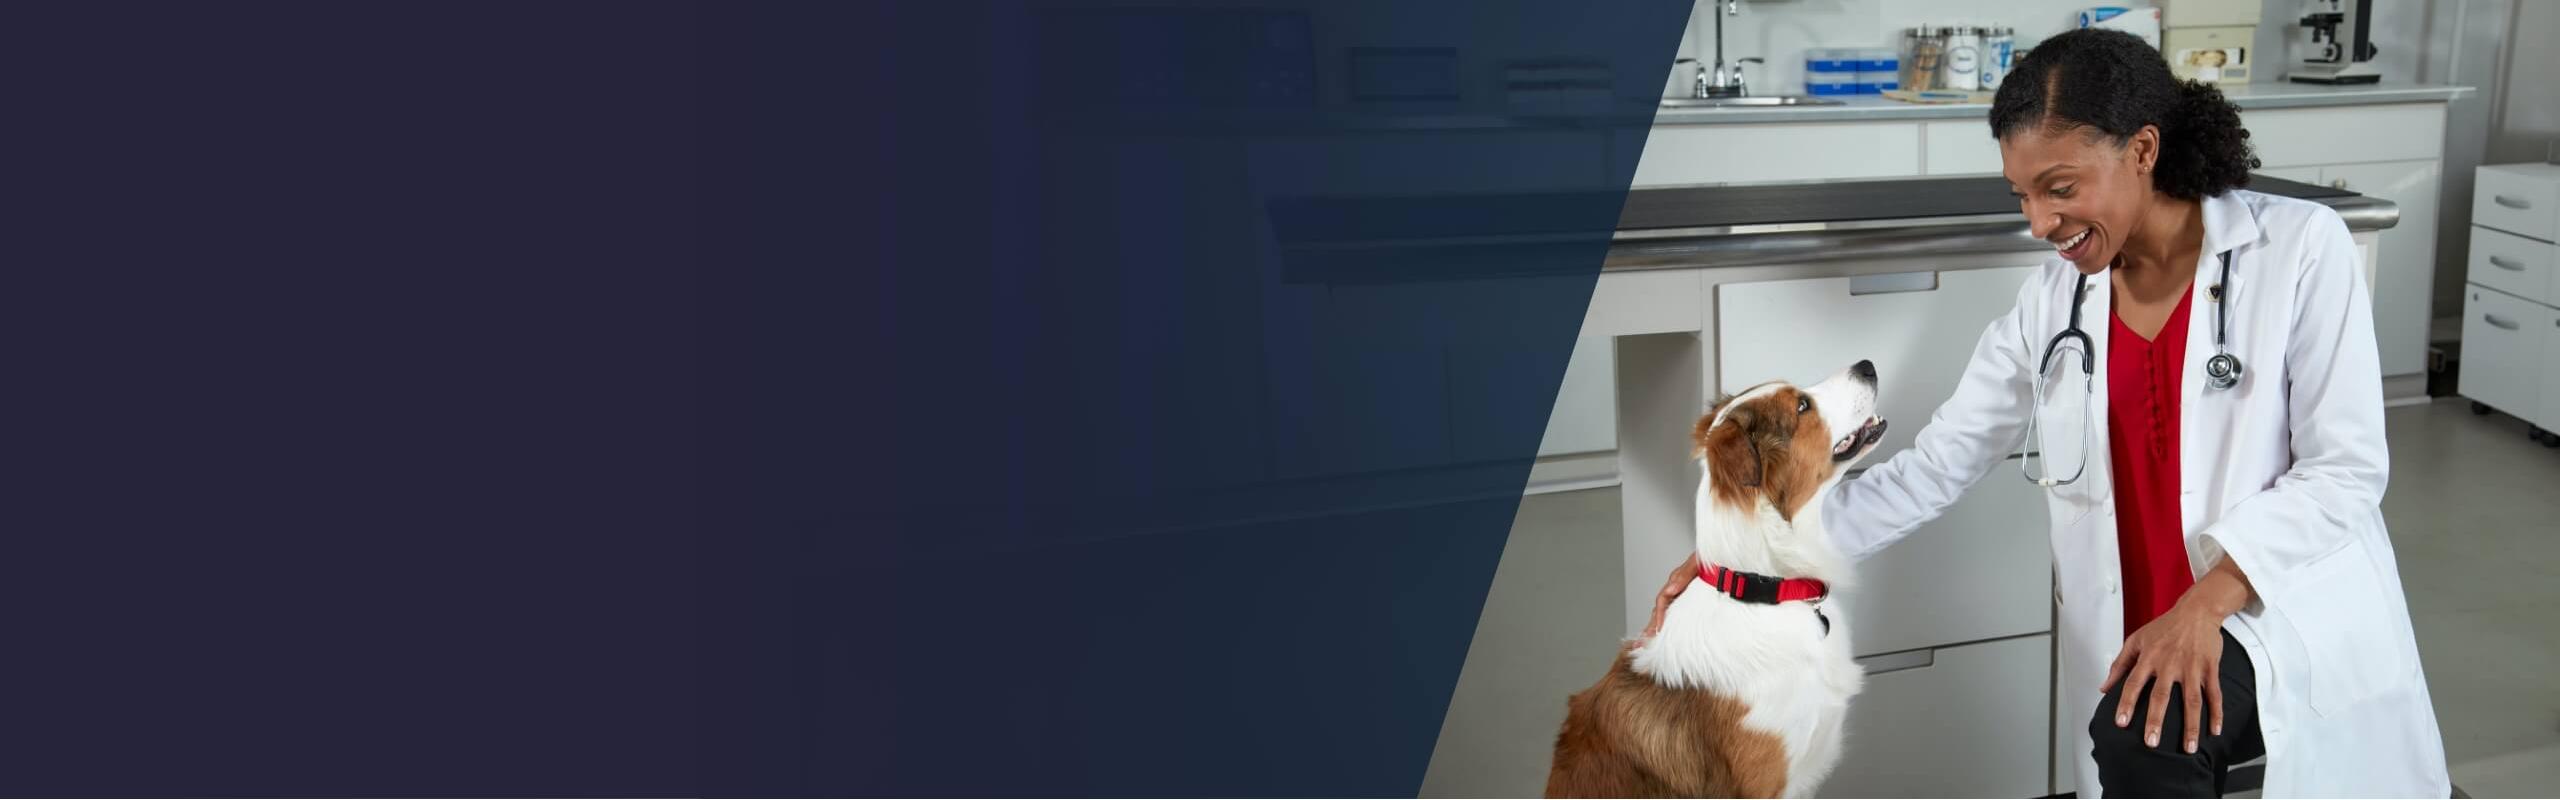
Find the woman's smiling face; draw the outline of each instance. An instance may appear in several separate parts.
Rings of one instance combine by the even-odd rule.
[[[2149,173],[2159,150],[2158,128],[2146,126],[2119,146],[2094,129],[2078,126],[2056,131],[2038,124],[2019,128],[1999,140],[2004,175],[2030,224],[2031,234],[2046,241],[2084,274],[2095,274],[2114,261],[2141,220],[2154,192]]]

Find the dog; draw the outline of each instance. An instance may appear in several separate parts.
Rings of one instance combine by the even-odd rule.
[[[1863,674],[1852,658],[1847,621],[1822,599],[1846,585],[1850,572],[1820,523],[1821,499],[1849,468],[1874,450],[1886,427],[1878,412],[1873,363],[1863,361],[1809,388],[1769,382],[1720,401],[1696,423],[1691,436],[1706,473],[1698,489],[1696,543],[1701,575],[1669,606],[1657,636],[1628,643],[1599,682],[1572,697],[1554,749],[1547,797],[1798,797],[1810,795],[1840,759],[1846,703],[1860,690]]]

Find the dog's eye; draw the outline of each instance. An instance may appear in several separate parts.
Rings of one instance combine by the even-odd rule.
[[[1798,409],[1798,414],[1808,413],[1811,408],[1811,403],[1809,397],[1804,397],[1800,396],[1799,400]]]

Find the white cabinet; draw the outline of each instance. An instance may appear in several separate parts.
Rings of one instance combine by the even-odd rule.
[[[2393,202],[2401,212],[2397,225],[2379,232],[2375,256],[2367,267],[2382,374],[2405,375],[2424,372],[2432,301],[2437,211],[2441,184],[2440,160],[2416,160],[2297,166],[2259,170],[2260,174],[2351,191]]]
[[[2555,292],[2555,252],[2560,250],[2549,243],[2476,225],[2471,230],[2470,262],[2467,268],[2467,280],[2472,283],[2522,298],[2548,303],[2560,298],[2560,292]]]
[[[2547,309],[2529,301],[2473,285],[2468,289],[2463,328],[2463,364],[2459,389],[2464,396],[2521,417],[2535,413],[2540,407],[2540,368],[2545,337],[2541,326],[2535,324]]]
[[[1980,119],[1930,121],[1923,126],[1923,174],[1934,176],[1977,175],[1995,175],[2002,172],[2002,164],[1997,142],[1992,136],[1987,121]]]
[[[1837,599],[1851,622],[1854,652],[1861,657],[2051,631],[2052,562],[2043,491],[2020,476],[2016,460],[2009,460],[1979,482],[1940,517],[1893,546],[1856,564],[1857,581]],[[2030,695],[2042,689],[2027,686]]]
[[[2480,167],[2475,185],[2473,224],[2545,241],[2560,241],[2560,166],[2540,164],[2517,164]]]
[[[1864,690],[1849,705],[1843,758],[1817,795],[1823,797],[2034,797],[2048,794],[2049,684],[2052,652],[2049,633],[1961,646],[1860,659],[1868,671]]]
[[[2339,188],[2390,201],[2399,207],[2400,217],[2396,226],[2380,232],[2370,291],[2374,301],[2374,324],[2383,375],[2405,375],[2425,372],[2435,272],[2437,217],[2441,180],[2441,161],[2432,159],[2333,165],[2322,168],[2327,182]]]
[[[2426,370],[2436,257],[2436,240],[2445,122],[2443,102],[2248,109],[2241,115],[2263,164],[2260,173],[2298,181],[2339,187],[2396,203],[2401,215],[2397,226],[2381,232],[2369,267],[2380,361],[2384,376],[2418,376]],[[2001,160],[1983,117],[1812,123],[1663,124],[1653,127],[1632,182],[1636,187],[1999,173]],[[2529,181],[2484,179],[2474,217],[2511,220],[2507,229],[2549,240],[2560,225],[2560,187]]]
[[[2311,184],[2322,184],[2321,168],[2317,166],[2274,168],[2260,169],[2255,173],[2282,179]]]
[[[1920,156],[1920,126],[1915,122],[1839,123],[1655,126],[1645,146],[1632,183],[1636,187],[1902,177],[1918,175]]]
[[[2466,268],[2460,392],[2475,401],[2523,419],[2542,429],[2560,429],[2560,246],[2552,238],[2560,233],[2560,165],[2488,165],[2479,168],[2473,220],[2471,262]]]
[[[1887,434],[1867,463],[1876,463],[1909,446],[1939,404],[1952,395],[1976,343],[1992,320],[2013,308],[2019,288],[2037,267],[1990,268],[1726,284],[1716,288],[1718,313],[1715,385],[1729,394],[1772,379],[1811,384],[1860,360],[1873,360],[1879,374],[1879,414],[1890,423]]]
[[[1610,451],[1616,448],[1616,425],[1614,403],[1614,340],[1609,337],[1586,336],[1578,339],[1560,386],[1538,453],[1542,457],[1546,456]]]
[[[2444,147],[2445,104],[2436,102],[2396,104],[2264,109],[2243,109],[2242,118],[2262,167],[2261,171],[2303,166],[2414,160],[2441,160]]]

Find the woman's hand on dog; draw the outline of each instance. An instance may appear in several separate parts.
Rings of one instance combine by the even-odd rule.
[[[1663,626],[1668,607],[1700,573],[1699,556],[1692,551],[1669,575],[1663,588],[1658,592],[1650,620],[1641,635],[1640,641],[1652,639]]]

